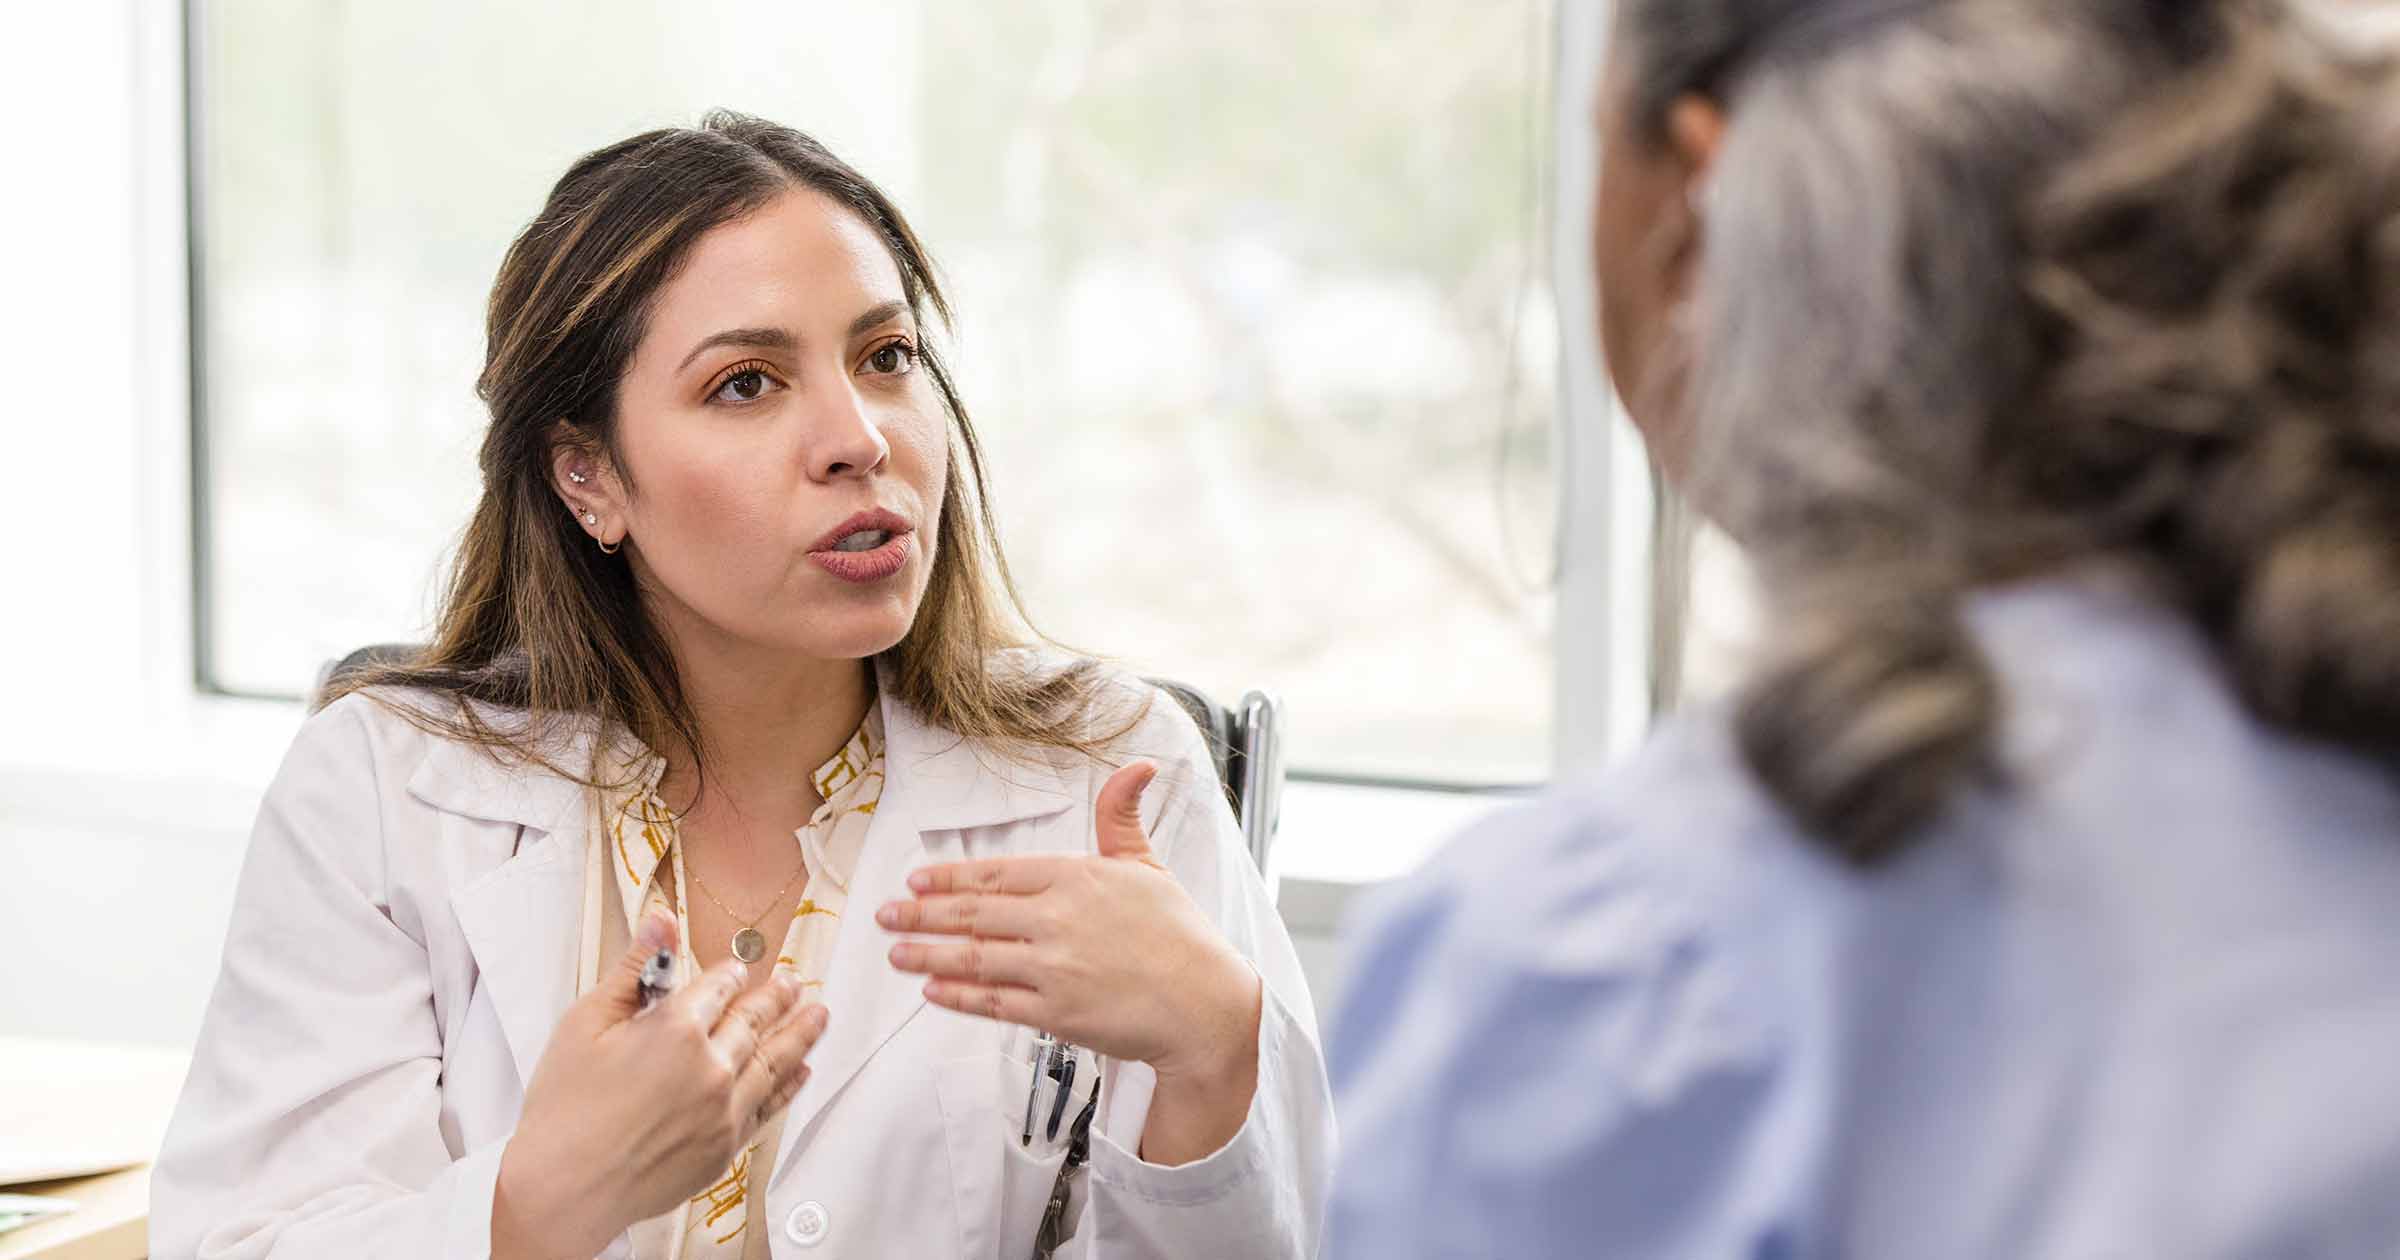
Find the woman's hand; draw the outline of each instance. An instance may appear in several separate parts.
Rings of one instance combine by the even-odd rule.
[[[915,899],[886,904],[876,918],[888,930],[959,938],[950,942],[899,942],[889,956],[899,970],[929,975],[925,996],[940,1006],[1044,1030],[1107,1057],[1150,1064],[1160,1079],[1142,1144],[1145,1157],[1166,1164],[1208,1155],[1238,1131],[1254,1091],[1261,992],[1260,979],[1155,857],[1141,828],[1138,801],[1157,769],[1139,762],[1111,775],[1095,804],[1099,857],[1023,856],[932,866],[910,877]]]
[[[767,1117],[788,1103],[807,1078],[804,1058],[823,1031],[827,1015],[821,1005],[796,1006],[799,986],[783,977],[745,994],[742,965],[728,960],[646,1011],[639,1010],[638,984],[643,962],[675,940],[675,925],[663,916],[648,916],[638,925],[634,947],[605,978],[563,1015],[530,1082],[519,1123],[503,1154],[493,1206],[493,1260],[593,1255],[625,1228],[680,1204],[717,1181]]]

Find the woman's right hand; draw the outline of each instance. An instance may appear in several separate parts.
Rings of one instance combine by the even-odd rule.
[[[654,914],[639,923],[632,950],[561,1018],[529,1084],[518,1124],[502,1155],[491,1220],[493,1260],[544,1260],[593,1256],[629,1225],[665,1212],[716,1183],[767,1117],[786,1105],[807,1078],[804,1058],[825,1028],[825,1007],[797,1002],[799,984],[787,976],[743,994],[744,969],[729,959],[645,1012],[639,1009],[638,982],[644,962],[676,939],[672,920]]]

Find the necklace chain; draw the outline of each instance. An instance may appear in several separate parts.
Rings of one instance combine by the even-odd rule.
[[[770,900],[769,904],[754,916],[744,917],[731,909],[709,889],[696,867],[686,860],[684,866],[693,883],[716,907],[730,918],[755,930],[759,921],[781,904],[794,886],[806,874],[806,862],[804,854],[800,866],[786,883]]]

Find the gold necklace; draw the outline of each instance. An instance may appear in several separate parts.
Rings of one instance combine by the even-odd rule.
[[[803,853],[799,869],[774,896],[767,907],[747,920],[729,907],[710,890],[695,867],[686,861],[683,866],[694,884],[727,918],[746,924],[731,935],[730,944],[732,955],[745,964],[753,963],[765,955],[767,940],[755,924],[782,903],[793,887],[806,873],[806,861]]]

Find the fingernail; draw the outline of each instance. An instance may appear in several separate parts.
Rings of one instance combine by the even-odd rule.
[[[907,945],[893,945],[888,952],[888,959],[894,967],[905,967]]]
[[[900,911],[897,903],[889,903],[880,908],[876,915],[876,921],[882,926],[888,928],[895,928],[899,925],[900,917]]]
[[[805,986],[805,981],[795,972],[784,972],[778,976],[778,982],[784,992],[795,997],[800,994]]]
[[[910,888],[915,891],[921,893],[929,891],[932,885],[932,878],[929,872],[917,871],[910,875],[908,882]]]
[[[816,1031],[821,1032],[827,1025],[829,1021],[829,1013],[826,1007],[818,1005],[809,1008],[802,1017],[812,1023]]]

